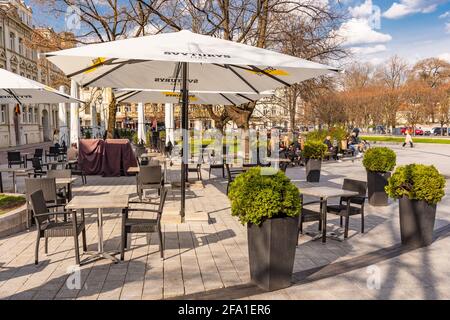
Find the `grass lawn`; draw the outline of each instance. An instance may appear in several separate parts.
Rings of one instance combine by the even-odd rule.
[[[10,195],[0,194],[0,215],[1,215],[24,204],[26,201],[24,197],[18,196],[14,196]]]
[[[404,137],[378,136],[364,136],[360,137],[368,141],[385,142],[395,142],[400,143],[404,142],[405,138]],[[416,143],[424,143],[445,144],[450,144],[450,139],[436,138],[430,138],[414,137],[413,135],[413,142]]]

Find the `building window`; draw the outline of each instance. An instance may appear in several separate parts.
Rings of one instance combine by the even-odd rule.
[[[90,106],[86,106],[84,112],[86,115],[92,114],[91,113],[91,106],[89,105]]]
[[[24,54],[23,45],[23,39],[21,38],[19,38],[19,54],[22,55]]]
[[[3,33],[3,29],[0,25],[0,46],[3,46],[4,44]]]
[[[24,107],[22,109],[22,123],[26,123],[27,117],[27,109],[28,108]]]
[[[34,108],[34,123],[38,124],[39,120],[38,122],[38,108],[36,108],[38,107]]]
[[[13,51],[15,51],[15,35],[12,31],[10,34],[10,49]]]
[[[6,119],[7,116],[6,112],[6,108],[9,106],[5,105],[1,105],[0,110],[0,123],[5,124],[7,122]]]
[[[33,121],[33,109],[30,107],[28,110],[28,123],[32,123]]]

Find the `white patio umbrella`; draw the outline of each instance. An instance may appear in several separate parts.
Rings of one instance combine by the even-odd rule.
[[[189,104],[196,105],[240,105],[245,103],[254,102],[262,98],[272,96],[274,93],[255,94],[251,92],[246,93],[197,92],[189,91]],[[181,102],[182,98],[181,93],[172,91],[162,90],[154,90],[120,89],[115,91],[118,104],[122,102],[133,103],[139,102],[158,103],[170,103],[177,104]]]
[[[6,70],[0,68],[0,104],[7,104],[11,103],[20,104],[45,103],[58,103],[83,102],[81,101],[38,82],[26,78]]]
[[[253,92],[257,94],[283,86],[288,86],[302,81],[333,72],[338,72],[338,69],[287,55],[230,41],[197,34],[184,30],[183,31],[95,44],[44,54],[47,58],[69,76],[84,86],[153,89],[178,91],[182,92],[182,129],[188,128],[188,118],[189,90],[198,91],[231,92]],[[185,206],[185,181],[181,178],[181,215],[184,216]],[[187,166],[187,153],[183,152],[182,178],[184,177]],[[183,142],[183,149],[188,149],[187,133],[184,129]]]

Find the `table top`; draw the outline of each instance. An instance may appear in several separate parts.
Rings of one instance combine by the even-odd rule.
[[[118,208],[120,209],[128,207],[129,197],[128,195],[107,194],[109,195],[82,196],[74,196],[70,202],[66,206],[67,209],[93,209],[114,208]]]
[[[127,169],[127,173],[131,174],[135,173],[139,173],[140,172],[140,168],[138,167],[130,167]]]
[[[291,161],[290,159],[284,158],[267,158],[263,160],[266,160],[264,161],[271,162],[286,162],[290,163]]]
[[[301,193],[308,196],[312,196],[326,199],[336,197],[342,197],[340,196],[346,197],[355,196],[359,195],[359,193],[354,191],[343,190],[343,189],[335,187],[319,186],[298,186],[299,189]]]
[[[31,168],[0,168],[0,172],[12,172],[21,173],[25,173],[33,171],[33,169]]]
[[[142,157],[155,157],[162,156],[162,154],[161,153],[153,152],[151,153],[144,153],[139,156]]]
[[[55,178],[55,183],[58,184],[68,184],[72,183],[78,179],[75,177],[71,177],[73,178]]]

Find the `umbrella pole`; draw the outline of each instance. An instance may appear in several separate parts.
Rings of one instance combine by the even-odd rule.
[[[189,102],[188,97],[187,79],[188,75],[188,63],[183,61],[182,66],[182,116],[181,120],[183,140],[183,146],[182,148],[183,152],[182,156],[181,179],[181,206],[180,213],[181,217],[185,217],[185,197],[187,174],[189,141],[188,140],[189,138],[187,130],[188,130],[188,106]]]

